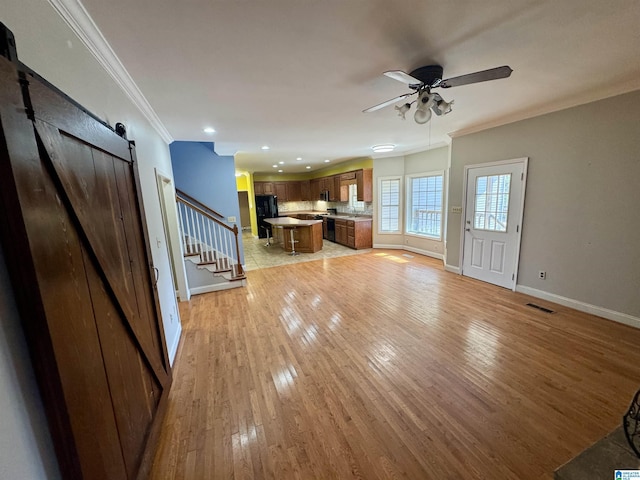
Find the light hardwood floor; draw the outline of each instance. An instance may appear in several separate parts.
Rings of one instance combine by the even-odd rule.
[[[237,479],[244,478],[303,479],[551,479],[553,470],[620,424],[621,418],[640,382],[640,330],[618,324],[443,271],[440,262],[417,255],[410,258],[397,251],[374,250],[370,253],[250,271],[247,287],[197,296],[180,307],[184,331],[176,362],[170,403],[151,475],[152,479]],[[557,313],[548,314],[524,305],[529,301],[552,307]]]

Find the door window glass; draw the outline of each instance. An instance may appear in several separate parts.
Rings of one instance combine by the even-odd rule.
[[[507,232],[507,224],[511,178],[511,174],[499,174],[501,175],[479,176],[476,180],[476,188],[474,218],[474,228],[480,230],[485,230],[503,232]]]

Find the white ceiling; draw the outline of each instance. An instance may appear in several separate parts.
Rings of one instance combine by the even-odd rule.
[[[382,143],[397,144],[396,154],[417,151],[448,142],[448,134],[472,131],[640,88],[640,2],[636,0],[530,0],[453,0],[447,1],[409,0],[163,0],[81,0],[86,9],[174,139],[179,140],[215,141],[217,154],[236,155],[236,168],[256,172],[274,173],[273,163],[284,160],[284,173],[304,171],[307,164],[314,170],[326,166],[325,158],[335,162],[356,157],[373,156],[370,147]],[[511,78],[437,91],[447,100],[455,99],[454,111],[425,125],[417,125],[409,114],[403,122],[391,106],[372,113],[361,113],[366,108],[411,90],[380,73],[393,69],[410,70],[433,62],[443,65],[445,78],[508,64],[514,71]],[[209,136],[202,131],[205,126],[215,127],[216,133]],[[265,144],[271,146],[267,153],[260,148]]]

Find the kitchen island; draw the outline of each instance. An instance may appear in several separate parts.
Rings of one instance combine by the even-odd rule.
[[[283,247],[285,251],[290,252],[293,250],[291,243],[291,231],[293,231],[294,239],[298,241],[295,244],[295,251],[303,253],[314,253],[322,249],[323,240],[322,227],[322,220],[303,220],[287,217],[281,217],[277,218],[269,218],[264,220],[274,227],[283,229]]]

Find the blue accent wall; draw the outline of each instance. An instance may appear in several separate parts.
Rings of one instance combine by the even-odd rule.
[[[196,199],[223,215],[225,219],[230,216],[236,216],[236,223],[240,230],[240,214],[235,173],[235,164],[233,156],[217,156],[212,142],[175,141],[170,144],[170,150],[173,174],[176,188],[181,190]],[[244,256],[242,238],[239,234],[240,259],[244,264]]]

